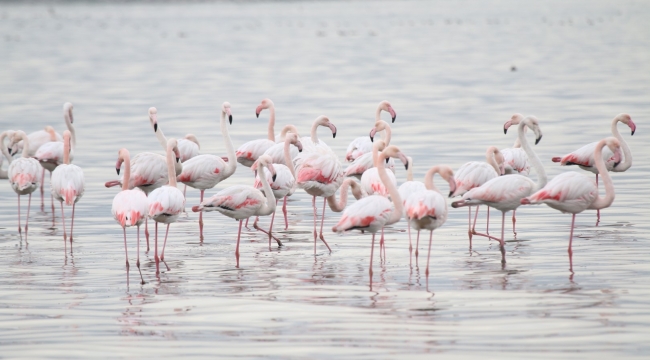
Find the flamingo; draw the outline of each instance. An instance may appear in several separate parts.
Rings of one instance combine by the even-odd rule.
[[[464,194],[461,200],[452,203],[452,207],[456,208],[464,206],[469,206],[485,204],[490,207],[494,207],[502,212],[502,219],[501,238],[499,239],[502,256],[502,263],[505,263],[505,250],[504,235],[505,213],[511,210],[515,210],[520,204],[521,199],[530,195],[545,186],[547,182],[547,178],[546,173],[538,157],[528,143],[524,134],[523,128],[527,125],[535,134],[535,145],[541,140],[542,134],[537,118],[533,116],[527,116],[518,126],[518,136],[522,146],[526,152],[537,174],[538,179],[537,184],[526,176],[515,174],[507,176],[499,176],[491,179],[479,187],[475,187]]]
[[[346,156],[346,161],[352,162],[359,157],[366,153],[372,153],[372,142],[366,137],[358,137],[353,140],[349,145],[347,149]],[[387,101],[380,102],[376,111],[375,118],[375,122],[381,120],[381,111],[386,111],[391,115],[392,123],[394,123],[396,118],[396,114],[390,103]],[[388,140],[387,144],[390,142]]]
[[[55,141],[60,142],[64,141],[62,135],[58,133],[50,126],[46,126],[44,130],[33,132],[28,135],[29,141],[28,152],[28,156],[34,156],[39,148],[45,143]],[[74,120],[73,115],[73,106],[69,101],[63,104],[64,119],[67,129],[74,133],[74,130],[72,124]],[[21,141],[11,146],[12,155],[24,150],[25,147]]]
[[[628,126],[631,130],[631,136],[633,136],[636,130],[636,126],[629,114],[621,113],[612,120],[611,129],[612,133],[620,142],[623,155],[622,159],[618,165],[614,167],[613,153],[606,148],[602,153],[607,171],[624,172],[632,166],[632,155],[629,147],[617,129],[617,123],[620,122]],[[596,175],[596,185],[598,185],[598,180],[599,172],[595,165],[594,155],[597,142],[593,142],[582,147],[572,152],[561,157],[553,157],[552,162],[558,162],[562,165],[578,165],[581,169],[589,171]],[[600,221],[600,209],[597,209],[597,221]]]
[[[147,195],[138,187],[130,189],[129,185],[131,168],[130,163],[130,156],[127,149],[123,148],[118,151],[118,159],[116,167],[117,173],[119,174],[122,163],[124,164],[124,181],[122,185],[122,189],[114,198],[112,204],[112,212],[114,219],[123,227],[126,262],[127,271],[129,266],[126,236],[126,227],[137,226],[137,260],[136,264],[140,273],[142,284],[144,284],[140,267],[139,251],[140,237],[140,226],[146,218],[149,210],[149,205]]]
[[[319,140],[316,134],[318,126],[326,126],[331,129],[334,137],[336,136],[336,128],[326,116],[319,116],[314,122],[312,126],[310,138],[304,137],[300,139],[303,146],[303,152],[296,157],[296,161],[297,185],[313,197],[312,202],[314,213],[314,255],[316,255],[316,244],[317,240],[316,221],[317,214],[316,203],[316,197],[319,196],[323,197],[323,208],[321,220],[320,235],[318,236],[331,253],[331,249],[324,238],[323,233],[323,228],[325,211],[326,199],[330,196],[334,195],[343,182],[344,177],[340,162],[337,156],[324,142]]]
[[[373,167],[371,167],[364,171],[361,177],[361,187],[368,195],[372,195],[376,193],[383,196],[388,196],[388,192],[379,177],[376,165],[377,160],[378,162],[377,152],[373,150],[372,154],[365,154],[357,160],[364,161],[365,159],[372,158]],[[386,129],[386,135],[384,140],[378,141],[379,151],[383,151],[384,147],[389,145],[391,138],[390,126],[382,120],[381,120],[376,123],[374,128],[371,130],[370,137],[372,141],[376,132]],[[385,166],[389,168],[391,171],[388,175],[393,183],[397,186],[397,181],[394,172],[394,163],[391,159],[387,159],[388,161]]]
[[[525,151],[521,148],[521,144],[518,137],[512,147],[500,150],[504,160],[504,174],[508,175],[513,174],[518,174],[528,176],[530,171],[530,165],[528,157]],[[504,134],[506,134],[510,126],[519,124],[524,117],[520,114],[516,112],[504,125]],[[513,228],[513,232],[516,236],[516,210],[513,210],[512,218]],[[528,128],[524,126],[524,132],[525,134]]]
[[[224,215],[234,219],[239,220],[239,229],[235,253],[236,259],[236,267],[239,268],[239,247],[243,220],[253,216],[264,216],[272,214],[276,208],[276,200],[272,190],[267,180],[265,168],[272,174],[273,181],[275,181],[275,171],[269,155],[261,155],[251,168],[253,170],[259,170],[259,178],[264,190],[264,194],[259,190],[253,187],[244,185],[235,185],[222,190],[215,195],[201,202],[200,205],[192,207],[192,211],[196,212],[209,211],[218,211]],[[281,242],[277,243],[281,246]]]
[[[453,171],[449,166],[433,166],[427,173],[425,177],[425,184],[426,190],[411,193],[404,201],[404,207],[410,227],[417,231],[418,243],[419,239],[420,230],[425,229],[430,230],[430,235],[426,271],[427,277],[429,273],[429,263],[433,231],[444,224],[447,218],[447,206],[445,198],[437,188],[433,181],[434,174],[439,174],[444,180],[448,182],[450,190],[449,195],[453,193],[456,187],[456,183],[453,176]],[[419,244],[416,244],[416,256],[418,248]]]
[[[421,182],[413,180],[413,161],[412,157],[407,157],[408,162],[407,177],[407,181],[403,183],[399,186],[398,191],[402,200],[404,205],[408,196],[413,193],[419,192],[427,190],[425,184]],[[406,212],[406,208],[404,208],[404,214],[403,214],[407,221],[407,228],[409,239],[409,253],[413,252],[412,251],[412,244],[410,228],[409,224],[410,220]],[[415,255],[418,256],[419,232],[418,233]]]
[[[74,216],[76,203],[80,200],[84,193],[85,189],[85,184],[84,175],[82,169],[76,165],[70,164],[71,142],[71,132],[67,130],[63,133],[64,141],[63,159],[62,163],[53,170],[51,176],[51,189],[53,197],[60,202],[61,206],[64,242],[66,238],[65,218],[63,205],[64,201],[67,206],[72,206],[72,217],[70,229],[70,243],[73,239]]]
[[[203,202],[204,194],[205,190],[212,188],[222,181],[230,177],[236,171],[236,154],[232,142],[228,133],[227,121],[232,125],[232,115],[230,103],[224,102],[221,109],[220,127],[228,156],[226,163],[222,157],[210,154],[202,154],[194,157],[186,161],[183,165],[183,170],[176,178],[179,182],[196,189],[200,190],[200,201]],[[199,215],[199,221],[200,239],[204,240],[203,231],[203,218],[202,211]],[[228,119],[226,120],[226,114]]]
[[[155,221],[155,260],[157,269],[155,273],[159,273],[159,261],[164,261],[164,253],[170,224],[176,221],[180,213],[184,211],[185,199],[183,194],[177,187],[173,155],[175,154],[177,163],[180,157],[176,139],[170,138],[167,144],[167,164],[169,184],[158,188],[152,191],[149,195],[149,217]],[[158,223],[162,223],[167,224],[165,236],[160,259],[158,257],[158,248],[157,244],[158,234]]]
[[[273,101],[267,98],[263,100],[256,108],[256,117],[258,117],[263,109],[269,109],[268,139],[258,139],[247,142],[240,146],[236,151],[237,161],[243,165],[249,167],[269,148],[275,144],[274,126],[275,124],[275,109]]]
[[[272,156],[271,161],[274,165],[275,175],[266,172],[267,182],[272,190],[277,202],[280,198],[284,199],[282,210],[284,215],[285,225],[285,231],[288,227],[288,223],[286,207],[287,197],[292,195],[296,189],[295,176],[296,176],[293,162],[291,157],[290,146],[295,146],[298,150],[298,152],[302,152],[302,145],[296,133],[287,133],[284,137],[284,154],[285,158],[284,162],[286,165],[273,162]],[[255,189],[263,189],[263,184],[261,183],[259,174],[257,174],[254,185]],[[275,214],[274,210],[271,220],[271,224],[268,233],[270,241],[272,234],[272,230]]]
[[[340,212],[344,211],[347,205],[348,193],[348,188],[350,188],[352,193],[354,197],[358,200],[364,197],[362,190],[358,182],[357,182],[352,178],[346,178],[343,182],[340,188],[340,194],[338,202],[336,199],[336,194],[330,196],[326,198],[328,204],[331,210],[335,212]]]
[[[163,148],[163,152],[167,150],[168,141],[158,123],[157,113],[157,109],[154,107],[150,107],[148,111],[149,114],[149,118],[155,133],[157,139]],[[176,176],[182,172],[182,166],[181,161],[177,161],[174,164],[175,172]],[[166,162],[165,164],[165,174],[166,172]],[[180,152],[180,145],[179,147],[179,154]],[[160,157],[164,160],[166,158]]]
[[[4,157],[0,156],[0,179],[8,179],[8,170],[1,169],[4,158],[7,159],[9,166],[13,160],[13,158],[9,152],[7,147],[5,144],[5,139],[12,137],[15,131],[11,130],[6,130],[0,134],[0,150],[3,156]]]
[[[369,272],[372,277],[372,265],[374,249],[374,242],[376,233],[387,225],[393,224],[399,221],[402,217],[403,205],[397,188],[392,182],[388,176],[384,164],[385,159],[389,157],[399,158],[407,165],[408,161],[404,154],[395,146],[388,146],[379,156],[379,160],[377,166],[379,173],[381,179],[388,190],[391,200],[383,196],[375,195],[364,197],[347,208],[338,222],[332,229],[333,232],[340,233],[347,231],[356,229],[372,233],[372,241]],[[377,148],[375,144],[373,151]]]
[[[284,150],[286,137],[288,133],[292,133],[297,135],[299,140],[297,128],[293,125],[285,125],[279,135],[281,142],[275,144],[266,150],[264,154],[271,156],[272,160],[274,164],[279,164],[288,165],[285,160],[285,154]],[[290,147],[290,157],[293,161],[300,151],[295,145],[291,144]]]
[[[459,168],[455,175],[456,189],[451,197],[461,195],[472,189],[483,185],[488,181],[504,174],[504,159],[497,147],[489,146],[486,152],[486,162],[473,161],[466,163]],[[471,219],[471,205],[468,209],[468,227],[469,245],[471,250],[472,244],[472,236],[475,235],[490,237],[487,233],[487,229],[489,229],[489,209],[488,207],[486,234],[478,233],[475,230],[476,221],[478,214],[479,207],[477,205],[473,226]]]
[[[39,173],[41,168],[37,160],[30,158],[27,151],[23,151],[22,157],[18,158],[11,162],[8,169],[8,178],[13,190],[18,194],[18,231],[20,235],[22,232],[20,220],[20,195],[29,195],[25,232],[25,238],[27,238],[29,214],[31,202],[31,194],[39,187]],[[22,131],[16,131],[11,138],[22,140],[25,148],[29,149],[29,140],[26,134]]]
[[[374,167],[374,160],[372,151],[371,151],[356,158],[345,170],[345,176],[353,176],[361,179],[363,174],[368,170]],[[390,145],[391,137],[391,129],[389,124],[383,120],[379,120],[371,130],[370,137],[371,144],[374,139],[375,134],[380,131],[384,131],[384,135],[383,140],[386,146]],[[394,172],[394,161],[390,157],[387,164],[387,168]],[[372,173],[373,182],[381,184],[377,176],[376,169]]]
[[[612,169],[616,169],[621,162],[621,152],[622,144],[616,137],[608,137],[597,142],[593,153],[594,164],[603,180],[605,188],[605,197],[599,197],[597,184],[585,175],[575,172],[566,172],[557,176],[541,189],[528,197],[521,199],[521,204],[539,204],[544,203],[551,207],[564,213],[572,213],[572,220],[568,250],[570,263],[570,269],[572,273],[572,240],[576,214],[588,209],[601,209],[609,207],[613,202],[615,197],[614,188],[605,159],[612,164]],[[606,145],[611,152],[611,156],[603,156],[603,149]]]

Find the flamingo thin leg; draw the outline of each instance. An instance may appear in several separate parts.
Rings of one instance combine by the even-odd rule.
[[[372,272],[373,274],[372,268],[374,251],[375,237],[375,233],[373,233],[372,236],[371,254],[370,260],[369,273],[372,278]]]
[[[312,201],[313,209],[314,229],[313,228],[314,240],[314,255],[316,255],[316,248],[317,232],[316,228],[317,216],[317,212],[316,205],[315,200],[316,202],[316,198],[314,195]]]
[[[20,211],[20,194],[18,194],[18,231],[20,235],[22,232],[21,222]]]
[[[597,222],[601,221],[600,220],[600,209],[597,209]],[[599,174],[596,174],[596,184],[598,189],[598,185],[599,181],[598,180]]]
[[[429,244],[428,253],[426,269],[426,273],[425,271],[427,278],[429,274],[429,264],[430,256],[432,241],[432,236],[433,232],[431,229],[430,234]]]
[[[272,231],[274,219],[276,212],[274,211],[272,215],[271,222],[269,229],[268,235],[269,235],[268,241],[269,243],[269,250],[271,250],[271,245]],[[278,199],[277,201],[276,199],[276,209],[277,207]]]
[[[148,218],[145,218],[145,236],[147,244],[147,250],[145,251],[149,252],[150,251],[149,238],[149,234],[150,236],[148,229]]]
[[[480,207],[481,206],[477,206],[476,209],[476,210],[473,223],[472,228],[471,230],[473,234],[476,233],[475,229],[476,221],[477,223],[477,218]]]
[[[468,206],[468,228],[469,246],[470,250],[472,247],[472,234],[473,236],[471,229],[471,206]],[[417,255],[417,247],[416,249],[416,257]]]
[[[240,220],[238,235],[237,240],[235,253],[236,259],[236,267],[239,268],[239,251],[240,239],[243,221],[243,220],[244,219]]]
[[[407,229],[409,240],[409,252],[411,255],[412,251],[412,243],[411,239],[410,224],[410,220],[411,219],[407,218]]]
[[[486,234],[489,234],[489,226],[490,212],[490,208],[488,205],[487,210],[487,215],[486,219],[487,221],[486,230]]]
[[[41,211],[45,212],[44,211],[44,176],[45,168],[43,168],[42,171],[40,188],[41,196]]]
[[[204,238],[203,233],[203,211],[202,211],[200,212],[199,213],[199,223],[200,235],[200,239],[202,242]],[[203,201],[204,195],[204,189],[200,190],[200,203],[204,202]]]
[[[28,205],[26,221],[25,232],[25,240],[27,240],[28,226],[29,217],[31,201],[32,194],[30,192],[28,199]]]
[[[505,256],[505,249],[504,234],[505,216],[505,212],[502,212],[502,227],[500,244],[500,248],[502,256],[502,264],[504,264],[506,263]]]
[[[169,267],[164,260],[164,253],[167,239],[168,235],[169,229],[170,224],[167,224],[166,232],[165,233],[165,237],[162,250],[160,259],[165,265],[167,269],[167,271],[171,271]]]
[[[570,264],[570,271],[573,272],[572,267],[572,253],[573,255],[572,246],[572,240],[575,222],[575,214],[572,214],[572,221],[570,233],[570,239],[569,243],[568,252]]]
[[[416,260],[419,254],[419,244],[420,230],[418,230],[416,240],[416,248],[415,252],[416,258]]]
[[[71,243],[73,238],[74,215],[75,217],[75,207],[76,203],[73,203],[72,213],[71,228],[70,236],[69,239]]]
[[[284,197],[284,198],[282,210],[284,215],[285,227],[284,231],[285,230],[289,229],[288,228],[287,208],[287,196]]]
[[[156,265],[156,274],[159,274],[159,262],[157,242],[158,228],[158,222],[155,222],[155,230],[154,249],[155,253],[154,258]]]
[[[320,238],[324,244],[325,244],[331,254],[331,249],[327,242],[325,240],[323,234],[323,228],[325,215],[326,203],[326,198],[324,198],[323,208],[321,220],[320,235],[319,233]]]
[[[380,243],[380,249],[381,249],[384,261],[385,263],[386,259],[386,255],[385,251],[386,247],[384,235],[384,229],[382,226],[382,231]]]
[[[63,202],[61,202],[61,206],[62,220],[64,242],[65,241],[67,240],[67,237],[65,223],[64,211]]]
[[[512,220],[513,226],[513,233],[516,237],[517,234],[515,225],[516,223],[516,210],[513,210]]]
[[[128,254],[127,246],[126,235],[126,230],[124,226],[123,229],[124,239],[125,253],[126,259],[126,263],[127,271],[129,267]]]
[[[137,260],[136,264],[141,277],[141,284],[145,284],[142,274],[140,266],[139,245],[140,247],[140,225],[138,225],[137,228]]]

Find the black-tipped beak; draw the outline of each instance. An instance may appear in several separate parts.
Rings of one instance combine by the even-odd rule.
[[[405,170],[408,170],[408,163],[407,163],[403,166],[405,166]]]
[[[120,173],[120,168],[116,168],[117,175],[121,174]]]
[[[336,132],[333,133],[333,138],[336,138]]]
[[[542,138],[542,136],[541,136],[535,140],[535,145],[537,145],[540,141]]]
[[[371,142],[374,142],[374,138],[375,137],[371,136],[370,137]]]
[[[180,158],[178,157],[176,157],[176,162],[179,163],[180,163]]]
[[[620,160],[619,162],[614,163],[613,167],[615,168],[616,167],[620,164]]]
[[[273,174],[272,179],[272,181],[276,181],[277,175],[275,174]]]
[[[298,148],[300,154],[301,152],[302,154],[303,149],[302,148]]]
[[[154,125],[154,131],[157,132],[158,126],[158,125],[156,122]]]
[[[504,134],[507,134],[508,129],[504,127],[504,128],[503,131],[504,129]]]
[[[635,132],[635,130],[632,130],[631,132],[631,136],[633,136]]]
[[[389,158],[386,158],[385,161],[387,165],[389,161]]]
[[[394,123],[396,119],[396,116],[392,117],[392,123]]]
[[[449,193],[449,198],[451,198],[453,194],[453,193],[451,190]]]
[[[232,124],[232,115],[229,115],[229,123]]]
[[[256,112],[256,118],[259,118],[260,113]]]

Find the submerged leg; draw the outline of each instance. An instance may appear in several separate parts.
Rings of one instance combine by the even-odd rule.
[[[516,237],[517,234],[515,225],[516,223],[516,210],[513,210],[512,220],[513,226],[513,233]]]
[[[472,247],[472,234],[473,236],[471,229],[471,206],[468,206],[468,228],[469,246],[470,250]],[[416,256],[417,254],[417,247],[416,249]]]
[[[25,240],[27,240],[28,226],[30,209],[31,203],[31,199],[32,195],[30,192],[28,199],[28,205],[26,221],[25,232]]]
[[[272,231],[274,219],[276,212],[275,210],[272,214],[271,222],[270,225],[268,233],[269,237],[268,238],[269,246],[269,250],[271,250],[271,245]],[[276,209],[277,207],[278,199],[277,201],[276,199]]]
[[[369,272],[369,273],[372,278],[372,272],[373,274],[372,268],[374,251],[375,235],[375,233],[373,233],[372,236],[371,253],[370,261]]]
[[[486,234],[489,234],[489,226],[490,212],[490,208],[488,205],[487,210],[487,214],[486,218],[487,222],[486,229]]]
[[[20,194],[18,194],[18,231],[20,235],[22,232],[21,222],[20,211]]]
[[[149,239],[148,222],[148,218],[145,218],[145,236],[147,244],[147,250],[145,251],[149,252],[150,250]]]
[[[41,199],[41,211],[44,212],[44,176],[45,168],[42,168],[41,181],[40,187]]]
[[[140,225],[137,225],[137,260],[136,264],[138,268],[141,278],[141,284],[145,284],[142,274],[140,266],[139,245],[140,247]]]
[[[505,216],[505,212],[502,212],[502,227],[500,244],[500,248],[502,256],[502,264],[504,264],[506,263],[505,256],[505,249],[504,234]]]
[[[317,212],[316,205],[315,200],[316,202],[316,198],[314,195],[312,201],[313,212],[313,216],[314,224],[313,222],[314,228],[313,227],[314,243],[314,255],[316,255],[316,250],[317,232],[316,228],[317,218]]]
[[[167,224],[163,246],[160,259],[165,265],[167,269],[167,271],[171,271],[169,267],[164,260],[164,253],[167,239],[168,235],[169,228],[170,224]]]
[[[160,260],[158,256],[157,238],[158,232],[158,222],[155,222],[155,230],[154,247],[154,251],[155,253],[154,258],[156,265],[156,274],[159,274],[159,264]]]
[[[416,248],[415,252],[416,258],[416,260],[419,254],[419,243],[420,231],[419,229],[417,233],[416,244]]]

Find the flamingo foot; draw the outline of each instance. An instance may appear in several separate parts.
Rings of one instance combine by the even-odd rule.
[[[326,241],[324,237],[322,231],[319,236],[320,240],[325,244],[331,254],[332,251],[330,247]]]
[[[168,272],[172,270],[170,268],[165,261],[161,258],[161,261],[165,266]]]
[[[501,244],[501,239],[498,238],[490,235],[476,232],[474,232],[473,235],[486,237],[492,240],[495,240],[500,242]]]
[[[257,222],[254,222],[253,227],[254,225],[254,229],[258,230],[266,234],[270,237],[275,240],[279,247],[283,246],[282,242],[277,238],[270,233],[263,229],[257,225]]]

